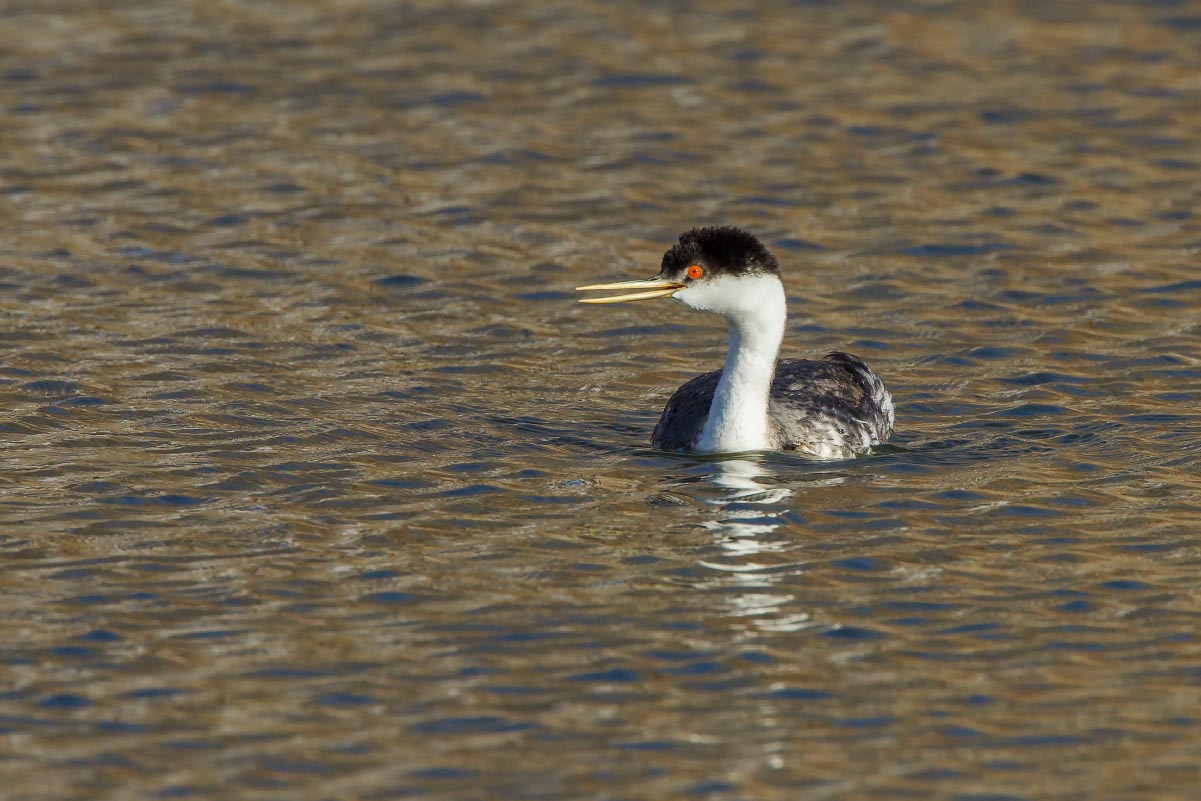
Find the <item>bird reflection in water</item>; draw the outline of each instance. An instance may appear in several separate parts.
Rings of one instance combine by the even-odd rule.
[[[814,625],[809,612],[796,609],[796,596],[779,591],[778,584],[786,577],[804,574],[806,563],[783,560],[772,554],[784,554],[796,548],[797,544],[792,538],[775,536],[775,532],[788,521],[789,507],[783,505],[795,494],[789,487],[771,486],[772,471],[761,457],[743,455],[737,458],[712,461],[711,484],[720,491],[704,501],[718,508],[718,515],[703,525],[715,533],[721,553],[714,558],[700,560],[700,566],[721,574],[715,581],[705,582],[711,589],[716,584],[725,589],[730,614],[750,619],[754,629],[766,631],[794,631]],[[844,481],[839,474],[817,480],[822,486]]]

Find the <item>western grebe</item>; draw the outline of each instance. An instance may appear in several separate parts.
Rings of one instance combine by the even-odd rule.
[[[704,453],[727,453],[762,450],[795,450],[822,459],[850,458],[889,438],[894,422],[894,405],[881,379],[857,356],[834,352],[819,360],[777,359],[785,328],[786,300],[776,258],[757,238],[740,228],[725,226],[690,229],[664,254],[659,274],[652,279],[583,286],[578,290],[634,290],[618,296],[584,299],[582,303],[617,303],[671,297],[694,309],[721,314],[728,322],[729,346],[724,369],[703,374],[681,385],[668,402],[651,438],[653,447]]]

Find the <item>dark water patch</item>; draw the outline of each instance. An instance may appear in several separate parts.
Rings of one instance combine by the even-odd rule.
[[[162,698],[170,698],[187,694],[188,691],[180,688],[170,687],[150,687],[127,691],[121,697],[132,700],[152,700]]]
[[[851,136],[872,139],[897,142],[930,141],[936,139],[935,134],[923,131],[912,131],[904,128],[887,126],[871,125],[850,125],[846,130]]]
[[[518,294],[514,296],[516,299],[526,301],[564,301],[575,297],[569,292],[545,290],[535,292]]]
[[[682,662],[712,655],[712,652],[700,653],[696,651],[688,650],[677,650],[655,649],[643,653],[649,658],[671,662]]]
[[[1022,173],[1004,182],[1011,185],[1032,186],[1051,186],[1059,183],[1059,180],[1051,176],[1038,173],[1029,172]]]
[[[981,346],[970,349],[969,354],[974,358],[989,360],[995,360],[1010,359],[1023,353],[1025,349],[1014,348],[1010,347]]]
[[[269,269],[255,268],[225,264],[214,264],[204,268],[205,272],[220,278],[251,281],[280,282],[295,278],[295,272],[291,270],[281,269]]]
[[[96,286],[95,282],[77,275],[62,273],[55,277],[55,282],[61,286],[68,286],[72,288],[79,289],[90,288]]]
[[[321,694],[313,699],[312,703],[318,706],[322,706],[338,708],[351,708],[378,704],[378,700],[370,696],[349,692],[331,692]]]
[[[1195,544],[1192,540],[1185,540],[1174,542],[1134,542],[1125,544],[1118,546],[1118,550],[1133,553],[1167,553],[1191,547]]]
[[[798,206],[798,201],[794,199],[790,198],[771,195],[751,195],[739,197],[739,202],[754,206],[767,206],[784,208]]]
[[[890,565],[886,561],[867,557],[854,557],[850,558],[830,561],[831,566],[837,567],[842,569],[860,572],[874,572],[889,569]]]
[[[903,287],[894,281],[886,280],[870,280],[852,287],[845,294],[847,298],[860,302],[899,302],[909,294]]]
[[[939,630],[938,635],[953,635],[970,634],[983,639],[992,639],[1003,638],[1007,636],[999,624],[992,622],[980,622],[963,624]]]
[[[821,701],[831,699],[835,697],[834,693],[824,690],[799,687],[789,687],[773,690],[764,694],[764,698],[783,700],[806,701]]]
[[[412,727],[415,732],[428,735],[447,736],[486,733],[503,733],[521,731],[535,728],[534,724],[512,720],[499,716],[478,716],[476,717],[451,717],[428,721],[416,724]]]
[[[818,251],[827,250],[825,246],[811,241],[794,237],[787,237],[774,240],[772,244],[776,248],[790,252]]]
[[[77,395],[77,396],[65,398],[55,401],[56,406],[88,407],[109,405],[109,401],[101,397],[84,395]]]
[[[961,608],[959,604],[942,602],[910,601],[893,601],[881,604],[881,608],[898,613],[912,613],[916,612],[935,613],[949,612]],[[921,620],[923,625],[932,622],[930,618],[924,616]]]
[[[668,668],[664,668],[659,671],[666,676],[680,676],[684,677],[695,676],[707,676],[726,671],[724,666],[717,662],[701,660],[677,667]]]
[[[1150,585],[1136,580],[1126,579],[1116,579],[1100,583],[1097,585],[1099,589],[1118,591],[1145,590],[1155,589]]]
[[[1194,422],[1194,418],[1188,415],[1169,413],[1150,413],[1146,414],[1135,414],[1123,415],[1120,419],[1124,422],[1138,424],[1171,425],[1186,425]]]
[[[532,149],[510,149],[490,153],[480,158],[479,162],[484,164],[517,167],[521,167],[560,160],[555,155]]]
[[[1139,292],[1156,294],[1163,293],[1168,293],[1191,292],[1201,289],[1201,280],[1187,280],[1159,286],[1140,289]]]
[[[984,301],[972,299],[970,300],[964,300],[957,303],[956,307],[965,311],[978,312],[985,312],[996,313],[1001,311],[1003,307]]]
[[[374,283],[378,285],[393,289],[413,287],[424,283],[425,279],[420,277],[407,274],[397,274],[376,279]]]
[[[49,653],[54,656],[72,659],[87,659],[97,655],[94,649],[82,646],[57,646],[49,649]]]
[[[626,684],[639,682],[640,678],[637,672],[624,668],[613,668],[608,670],[582,673],[568,676],[568,681],[605,684],[615,683]]]
[[[688,79],[682,76],[668,73],[642,72],[615,72],[602,75],[592,81],[593,85],[601,88],[614,89],[642,89],[675,86],[689,83]]]
[[[176,84],[173,88],[176,93],[187,95],[207,95],[211,94],[224,95],[249,96],[257,93],[257,89],[252,85],[236,81],[224,80],[215,80],[207,81],[203,81]]]
[[[90,642],[104,643],[107,642],[117,642],[123,640],[122,636],[113,632],[101,629],[96,629],[79,636],[79,639]]]
[[[405,575],[395,570],[387,569],[380,569],[367,571],[360,574],[359,578],[365,580],[376,580],[396,578]]]
[[[1065,374],[1046,371],[1041,371],[1014,377],[1004,377],[999,380],[1003,383],[1018,386],[1036,386],[1054,383],[1076,384],[1087,383],[1094,380],[1086,377],[1073,376]]]
[[[909,256],[943,258],[967,256],[980,256],[1014,249],[1012,245],[1001,242],[986,242],[973,244],[935,244],[931,243],[901,248],[899,252]]]
[[[619,750],[628,751],[642,751],[661,752],[674,750],[681,747],[680,743],[668,740],[639,740],[614,743],[612,747]]]
[[[892,725],[896,722],[896,718],[891,716],[883,715],[878,716],[860,717],[845,718],[837,720],[836,725],[846,728],[859,729],[874,729],[886,727]]]
[[[603,329],[594,335],[607,338],[643,337],[658,335],[682,334],[688,330],[686,326],[674,323],[661,323],[617,328]]]
[[[451,766],[440,766],[413,771],[414,776],[421,778],[439,780],[451,780],[468,779],[475,775],[475,772],[470,770]]]
[[[466,90],[455,91],[413,96],[394,101],[391,107],[401,110],[411,110],[426,107],[445,110],[456,109],[468,106],[476,106],[488,103],[490,99],[485,93]]]
[[[735,92],[748,93],[753,93],[774,94],[779,92],[780,88],[777,84],[755,79],[744,79],[730,84],[730,89]]]
[[[424,479],[403,477],[401,478],[377,479],[366,482],[370,485],[389,489],[428,489],[436,485],[432,482]]]
[[[984,123],[1001,125],[1025,123],[1037,118],[1038,114],[1032,110],[1014,107],[984,109],[976,113],[978,117]]]
[[[384,591],[382,592],[370,593],[363,596],[363,600],[373,603],[391,605],[410,604],[420,600],[420,596],[412,593],[393,591]]]
[[[225,327],[208,327],[210,328],[187,329],[175,332],[173,336],[184,340],[199,339],[250,339],[249,334],[233,328]],[[165,342],[169,340],[158,340],[158,342]]]
[[[1024,403],[1017,406],[994,413],[998,416],[1015,419],[1028,419],[1066,414],[1069,410],[1064,407],[1052,404]]]
[[[683,793],[688,796],[709,796],[715,794],[728,794],[736,792],[736,786],[729,782],[717,780],[711,780],[701,782],[683,789]]]
[[[885,636],[880,632],[863,627],[840,625],[822,632],[823,637],[840,641],[868,641],[877,639]]]
[[[95,703],[89,698],[82,695],[71,693],[59,693],[45,698],[38,702],[38,706],[46,709],[63,710],[74,710],[86,708],[91,706]]]
[[[1028,230],[1038,235],[1059,237],[1068,236],[1076,236],[1079,232],[1075,229],[1065,226],[1047,223],[1043,223],[1029,228]]]
[[[990,167],[978,168],[973,179],[966,181],[953,183],[952,188],[956,190],[972,190],[1014,188],[1042,189],[1057,185],[1060,181],[1052,176],[1040,173],[1030,172],[1024,172],[1013,175],[1007,175],[999,170]]]
[[[208,221],[209,225],[220,228],[227,227],[234,227],[243,224],[251,219],[249,215],[233,214],[232,213],[218,216],[213,218]]]
[[[150,247],[141,245],[129,245],[118,248],[118,253],[126,257],[133,259],[171,265],[182,265],[196,263],[202,259],[183,251]],[[138,265],[130,265],[127,269],[128,274],[140,276],[150,280],[166,280],[172,278],[173,274],[151,274]]]
[[[1201,31],[1201,15],[1182,15],[1180,16],[1170,16],[1162,18],[1157,21],[1159,25],[1181,32],[1190,32]]]
[[[201,497],[197,497],[180,494],[171,493],[158,496],[155,500],[156,503],[172,507],[189,507],[204,504],[208,499]]]

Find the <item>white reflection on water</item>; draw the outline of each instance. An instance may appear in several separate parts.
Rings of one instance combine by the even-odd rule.
[[[753,618],[753,628],[766,631],[794,631],[813,625],[810,614],[795,609],[795,596],[779,592],[775,587],[784,577],[804,572],[804,564],[764,557],[789,551],[795,544],[772,535],[786,522],[781,505],[793,496],[793,489],[762,483],[772,477],[771,469],[759,459],[740,458],[714,462],[715,471],[710,481],[722,491],[705,502],[721,507],[716,518],[703,524],[715,533],[724,558],[719,561],[700,560],[699,565],[724,574],[717,583],[732,590],[725,597],[731,616]]]
[[[790,488],[765,486],[758,480],[770,474],[763,462],[743,458],[714,463],[715,472],[710,481],[724,491],[705,502],[722,507],[718,517],[703,525],[719,534],[718,544],[728,553],[746,556],[784,549],[784,543],[764,539],[783,523],[783,518],[765,507],[783,502],[794,494]],[[754,562],[737,565],[718,565],[706,564],[706,566],[733,572],[752,572],[765,567]]]

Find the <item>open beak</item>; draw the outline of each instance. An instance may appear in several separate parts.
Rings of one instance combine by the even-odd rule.
[[[679,290],[685,288],[684,284],[654,278],[645,280],[637,280],[577,287],[581,291],[604,290],[641,290],[609,297],[580,299],[580,303],[599,304],[629,302],[669,297]]]

